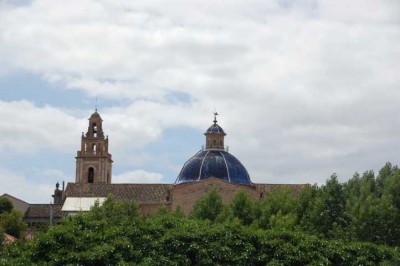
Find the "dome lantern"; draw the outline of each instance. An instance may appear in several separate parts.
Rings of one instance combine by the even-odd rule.
[[[218,114],[216,111],[214,114],[214,124],[210,126],[204,134],[206,137],[206,150],[212,150],[210,149],[219,150],[224,150],[224,138],[226,134],[222,128],[217,124],[217,121],[216,117]]]

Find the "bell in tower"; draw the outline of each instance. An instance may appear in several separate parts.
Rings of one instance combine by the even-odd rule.
[[[77,151],[76,164],[76,183],[111,183],[112,163],[111,154],[108,153],[108,137],[104,137],[104,134],[102,126],[102,120],[97,110],[90,116],[88,128],[86,134],[82,133],[81,142],[81,149]]]

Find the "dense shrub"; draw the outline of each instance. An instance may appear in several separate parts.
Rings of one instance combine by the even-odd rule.
[[[105,265],[128,264],[153,265],[261,265],[269,264],[274,265],[375,265],[381,263],[392,265],[400,263],[399,249],[368,243],[353,242],[347,243],[342,240],[324,240],[317,237],[296,231],[263,230],[241,225],[237,222],[225,223],[213,223],[208,220],[188,219],[180,214],[165,212],[161,212],[150,218],[139,217],[136,204],[119,204],[108,198],[103,207],[97,207],[89,213],[64,220],[61,225],[50,227],[48,232],[38,235],[34,241],[5,248],[0,261],[0,265]]]
[[[362,176],[357,173],[345,183],[340,183],[336,175],[332,175],[323,186],[309,186],[297,193],[292,193],[287,187],[273,190],[260,202],[255,202],[242,191],[238,192],[231,203],[224,205],[217,189],[213,189],[196,203],[190,216],[186,218],[179,209],[173,213],[161,208],[153,217],[140,217],[138,210],[138,205],[130,202],[116,203],[112,198],[108,198],[101,207],[97,205],[88,213],[64,219],[61,225],[49,227],[47,232],[39,233],[34,241],[17,243],[3,248],[0,252],[0,265],[137,265],[304,265],[400,265],[400,193],[400,170],[388,162],[376,177],[373,171],[366,171]]]

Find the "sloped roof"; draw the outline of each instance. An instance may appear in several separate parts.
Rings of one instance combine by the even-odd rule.
[[[169,194],[169,188],[173,185],[167,184],[117,184],[95,183],[82,184],[74,183],[68,183],[65,192],[65,197],[106,197],[111,193],[117,201],[135,201],[139,203],[162,203],[167,202],[167,198]]]
[[[57,218],[62,217],[62,211],[61,213],[62,204],[30,204],[29,208],[28,209],[25,214],[24,218],[46,218],[50,217],[50,207],[52,208],[53,212],[53,218]]]
[[[4,233],[4,236],[3,245],[7,245],[13,243],[13,242],[17,241],[17,238],[13,236],[6,233]]]
[[[20,202],[26,204],[30,204],[28,203],[27,202],[13,196],[9,194],[5,193],[4,194],[0,196],[0,198],[1,198],[5,197],[3,198],[13,199]]]
[[[22,213],[23,214],[26,212],[29,206],[29,203],[26,202],[9,194],[6,194],[6,193],[1,196],[0,197],[1,198],[5,198],[11,201],[13,205],[13,208],[18,211]]]
[[[98,202],[100,206],[101,206],[106,198],[102,197],[101,198],[95,197],[97,198],[90,197],[92,198],[82,197],[77,198],[73,197],[67,197],[63,205],[62,210],[64,212],[88,211],[94,206],[96,202]]]

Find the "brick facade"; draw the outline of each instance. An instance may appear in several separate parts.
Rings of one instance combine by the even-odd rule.
[[[143,215],[148,215],[153,213],[163,206],[168,210],[175,211],[179,206],[186,215],[190,213],[196,201],[202,197],[212,188],[218,188],[224,203],[229,203],[237,192],[241,190],[249,194],[255,200],[259,200],[265,197],[272,189],[280,187],[289,187],[295,194],[303,187],[307,184],[255,184],[253,186],[230,183],[221,179],[212,177],[195,182],[190,182],[179,184],[106,184],[103,183],[85,184],[68,183],[65,193],[66,197],[106,197],[113,194],[114,199],[118,201],[135,201],[139,204],[140,210]]]
[[[199,199],[205,195],[210,189],[214,187],[218,189],[222,197],[223,203],[228,203],[232,200],[234,196],[237,191],[242,190],[249,194],[252,198],[256,199],[260,199],[260,192],[256,190],[256,188],[252,186],[242,185],[227,182],[223,180],[216,178],[208,178],[210,179],[201,180],[197,182],[190,182],[176,185],[175,184],[171,190],[172,202],[172,210],[174,210],[179,206],[185,214],[189,214],[195,203]]]

